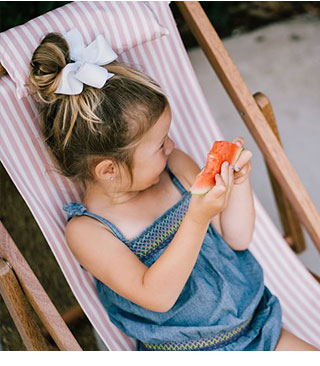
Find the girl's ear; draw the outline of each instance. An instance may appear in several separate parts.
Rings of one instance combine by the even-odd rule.
[[[115,172],[115,168],[114,163],[110,160],[106,159],[97,164],[94,170],[96,177],[99,180],[113,180],[114,178]]]

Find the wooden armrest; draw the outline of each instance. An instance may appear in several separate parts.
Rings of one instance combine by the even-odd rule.
[[[284,238],[292,249],[297,253],[301,253],[306,249],[306,245],[303,232],[299,219],[294,209],[288,200],[286,194],[281,188],[267,163],[267,169],[277,206],[284,233]],[[282,146],[279,133],[270,100],[262,93],[259,92],[254,94],[254,99],[265,117],[277,139]]]
[[[23,290],[31,305],[55,342],[60,350],[81,350],[81,348],[53,304],[21,253],[18,249],[0,220],[0,256],[12,266],[15,274]]]
[[[306,229],[317,248],[320,252],[320,216],[299,178],[296,172],[284,152],[267,121],[257,105],[251,93],[239,73],[223,44],[202,8],[199,2],[176,2],[187,23],[196,39],[203,50],[239,113],[258,145],[273,174],[286,194],[290,202],[296,211],[300,221]]]

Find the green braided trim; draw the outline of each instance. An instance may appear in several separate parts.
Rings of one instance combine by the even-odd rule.
[[[160,344],[142,343],[144,348],[148,350],[159,351],[192,351],[218,348],[227,343],[229,343],[237,338],[241,335],[240,333],[245,330],[248,326],[253,316],[251,316],[248,320],[239,326],[233,329],[232,331],[204,339],[192,340],[187,341],[183,342],[168,342]]]

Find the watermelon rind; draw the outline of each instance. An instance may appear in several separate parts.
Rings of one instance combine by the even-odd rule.
[[[205,194],[209,192],[212,187],[209,188],[205,190],[197,190],[191,189],[190,191],[192,195],[200,196]]]

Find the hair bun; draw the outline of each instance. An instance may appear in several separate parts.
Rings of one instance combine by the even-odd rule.
[[[31,88],[41,102],[52,102],[58,97],[54,93],[58,86],[61,78],[61,71],[70,60],[69,49],[67,42],[62,36],[56,33],[48,33],[34,52],[30,64],[30,69],[29,82]]]

